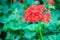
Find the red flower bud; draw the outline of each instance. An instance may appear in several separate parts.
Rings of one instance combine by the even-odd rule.
[[[55,3],[54,0],[51,0],[47,3],[50,5],[54,4]]]

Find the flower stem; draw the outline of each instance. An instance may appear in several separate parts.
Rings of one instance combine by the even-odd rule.
[[[11,7],[12,4],[12,0],[8,0],[8,4],[9,2],[8,6]]]
[[[38,20],[38,28],[39,36],[39,40],[43,40],[43,36],[41,30],[40,24]]]
[[[12,4],[12,0],[10,0],[10,4]]]

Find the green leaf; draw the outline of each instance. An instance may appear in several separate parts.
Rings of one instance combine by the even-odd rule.
[[[28,5],[32,5],[35,1],[36,0],[27,0]]]
[[[43,0],[44,4],[45,3],[49,2],[49,0]]]
[[[51,31],[53,31],[57,29],[57,27],[58,27],[56,22],[52,22],[48,25],[48,29]]]
[[[57,40],[60,40],[60,32],[57,36]]]
[[[31,40],[33,37],[34,39],[34,37],[36,34],[36,32],[30,32],[27,30],[25,30],[24,37],[24,38],[28,38],[26,39]]]
[[[12,4],[11,8],[14,13],[17,9],[18,13],[16,14],[20,14],[18,15],[23,16],[24,11],[23,6],[24,5],[19,2],[16,2]],[[15,9],[16,9],[16,10],[15,11]]]
[[[18,30],[22,29],[21,25],[15,22],[10,22],[7,24],[5,24],[3,29],[7,31],[10,30]]]
[[[32,31],[38,31],[38,24],[32,24],[28,25],[28,26],[23,29],[26,29]]]
[[[48,35],[48,40],[56,40],[56,37],[58,36],[54,35],[50,35],[49,37]]]
[[[9,40],[14,40],[15,35],[10,33],[11,32],[8,32],[6,38],[4,39]]]

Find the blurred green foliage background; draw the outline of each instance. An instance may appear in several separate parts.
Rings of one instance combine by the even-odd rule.
[[[60,0],[55,0],[55,4],[54,4],[51,6],[45,3],[50,0],[38,0],[38,2],[35,1],[37,0],[24,0],[24,2],[22,2],[18,0],[15,1],[15,2],[12,0],[0,0],[0,40],[38,40],[39,38],[38,39],[39,35],[38,30],[38,26],[37,22],[33,23],[27,22],[24,20],[24,11],[32,5],[32,4],[37,5],[42,4],[44,1],[44,4],[42,5],[46,6],[46,8],[50,10],[51,14],[50,22],[48,23],[46,23],[40,22],[41,30],[43,34],[43,40],[60,40]]]

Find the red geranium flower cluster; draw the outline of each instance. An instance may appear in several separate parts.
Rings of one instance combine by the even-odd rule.
[[[54,0],[51,0],[47,3],[50,5],[54,4],[55,3]]]
[[[45,11],[47,10],[45,6],[41,5],[35,6],[33,5],[30,7],[26,10],[25,9],[24,16],[25,20],[28,22],[36,22],[40,20],[42,20],[44,22],[49,22],[50,16],[50,11],[46,12]]]

